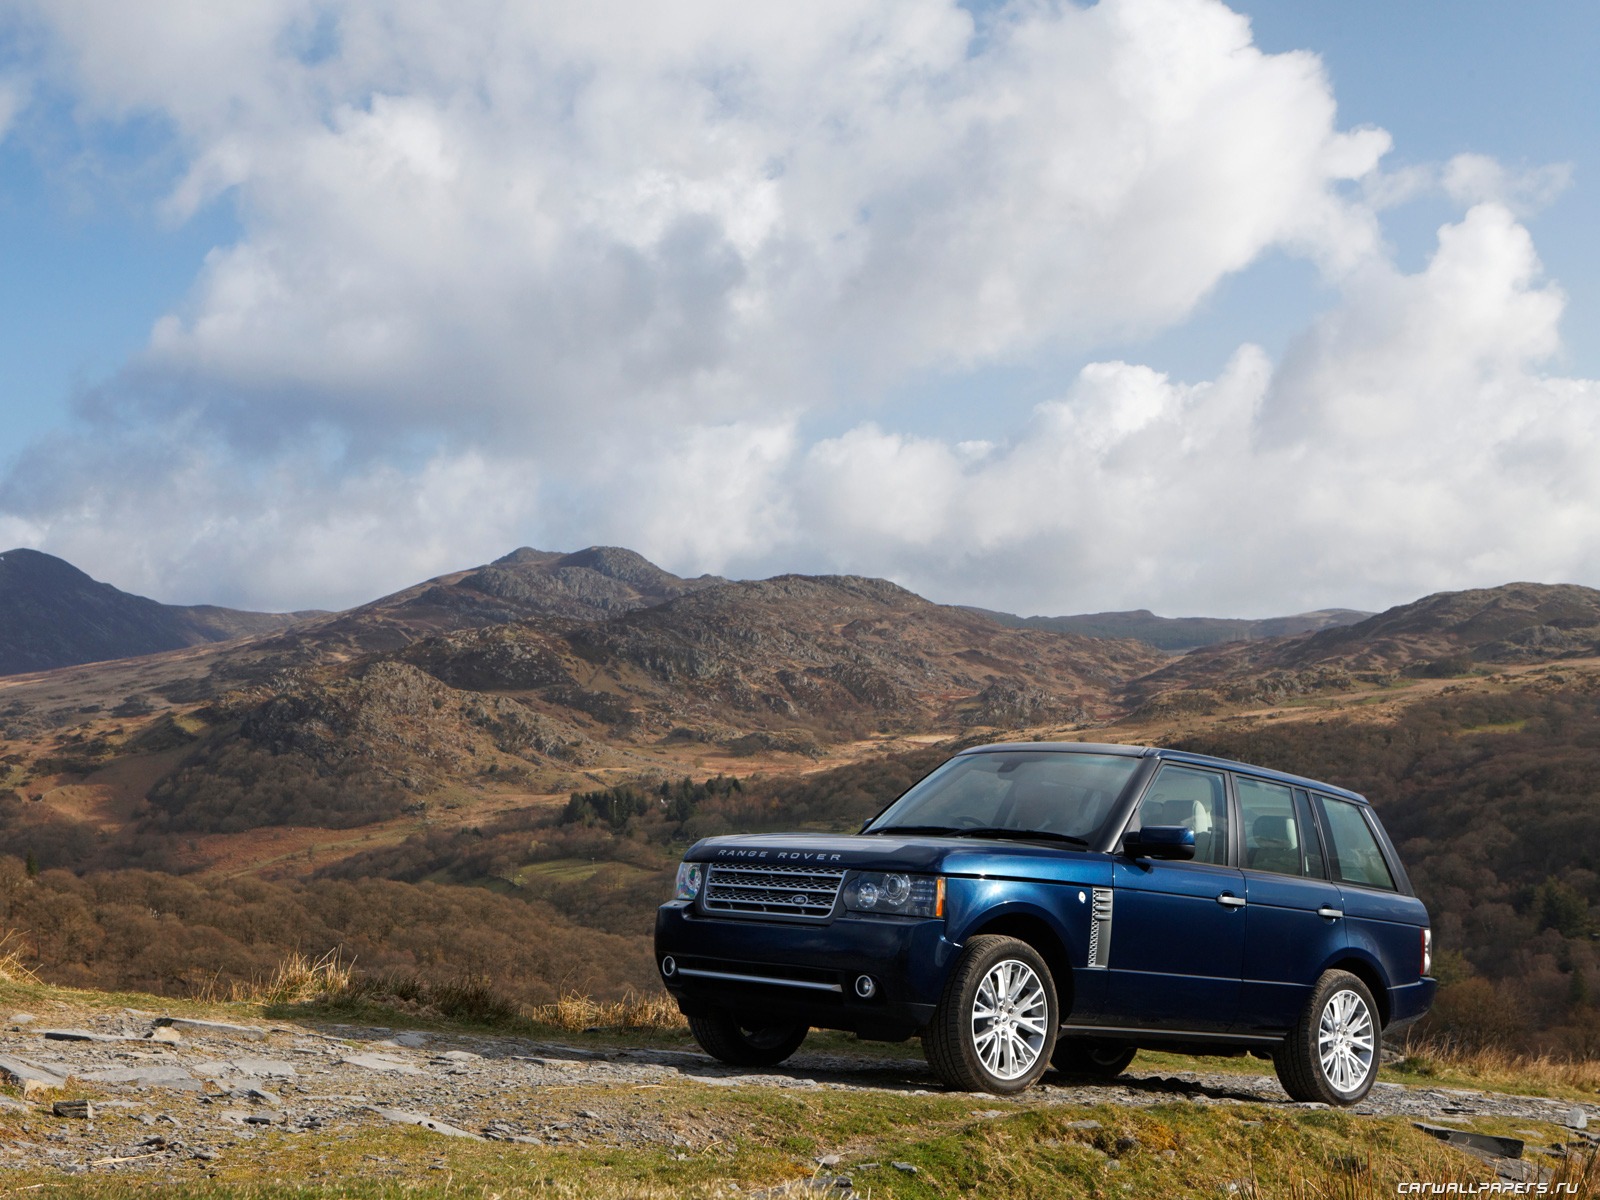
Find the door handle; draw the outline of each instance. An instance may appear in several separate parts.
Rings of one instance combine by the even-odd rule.
[[[1224,892],[1216,898],[1218,903],[1224,906],[1232,908],[1243,907],[1247,902],[1245,898],[1234,896],[1233,894]]]
[[[1343,918],[1344,914],[1342,910],[1334,908],[1330,906],[1324,905],[1317,910],[1317,915],[1324,918],[1333,919]]]

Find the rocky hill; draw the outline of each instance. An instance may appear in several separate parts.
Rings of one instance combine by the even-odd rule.
[[[1297,695],[1397,676],[1449,677],[1488,667],[1600,655],[1600,591],[1582,586],[1514,583],[1494,588],[1435,594],[1348,625],[1287,638],[1228,644],[1199,649],[1138,680],[1129,689],[1128,698],[1135,703],[1186,691],[1201,701],[1230,703],[1271,702]]]
[[[1329,608],[1285,617],[1250,619],[1194,617],[1172,618],[1158,616],[1148,610],[1119,611],[1054,617],[1040,616],[1023,617],[984,609],[972,609],[1010,627],[1040,629],[1092,637],[1136,639],[1167,651],[1182,652],[1219,643],[1279,638],[1357,623],[1373,614],[1356,610]]]
[[[281,630],[315,614],[267,614],[210,606],[171,606],[121,591],[109,584],[98,582],[60,558],[28,549],[16,549],[0,554],[0,676],[156,653]]]
[[[1105,718],[1111,692],[1163,661],[1161,655],[1137,643],[1005,628],[967,610],[934,604],[887,581],[866,578],[789,576],[712,587],[605,621],[562,625],[528,621],[417,643],[402,656],[452,687],[509,693],[578,711],[627,736],[716,738],[787,729],[802,737],[834,737],[887,723],[899,727],[1021,726],[1046,722],[1087,722]]]

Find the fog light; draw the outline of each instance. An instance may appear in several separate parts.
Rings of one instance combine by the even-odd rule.
[[[663,958],[660,969],[663,975],[670,978],[677,972],[677,965],[675,960],[671,955]]]
[[[859,975],[854,983],[854,990],[858,997],[865,999],[871,999],[877,992],[878,986],[875,980],[868,975]]]

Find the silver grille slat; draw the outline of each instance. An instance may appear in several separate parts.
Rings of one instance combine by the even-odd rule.
[[[771,866],[726,866],[712,863],[709,868],[702,902],[706,911],[739,916],[779,915],[820,919],[832,913],[845,874],[845,870]]]

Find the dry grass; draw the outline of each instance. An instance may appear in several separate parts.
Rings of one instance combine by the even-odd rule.
[[[442,982],[396,973],[360,974],[333,951],[314,960],[298,951],[282,961],[270,978],[222,986],[218,980],[197,989],[193,999],[208,1003],[233,1003],[280,1009],[320,1007],[341,1010],[373,1006],[427,1019],[443,1019],[504,1028],[539,1026],[574,1032],[619,1030],[660,1033],[682,1033],[687,1024],[666,993],[642,995],[631,991],[620,1000],[602,1001],[571,992],[552,1003],[529,1008],[499,993],[491,980],[470,975]],[[5,941],[0,938],[0,981],[26,971],[16,953],[5,954]]]
[[[343,963],[337,951],[331,950],[315,960],[298,951],[282,961],[269,981],[259,985],[233,985],[231,999],[235,1002],[259,1003],[268,1005],[299,1004],[312,1002],[343,994],[350,987],[354,972],[354,963]]]
[[[645,1030],[659,1032],[682,1031],[688,1026],[673,1000],[664,993],[641,995],[630,991],[619,1001],[602,1002],[570,992],[554,1003],[538,1007],[530,1014],[537,1023],[556,1027],[569,1032],[581,1032],[594,1029]]]
[[[27,984],[39,984],[40,980],[34,971],[26,965],[20,947],[14,944],[15,932],[7,930],[0,938],[0,982]]]
[[[1394,1065],[1401,1074],[1424,1077],[1446,1075],[1471,1079],[1502,1088],[1555,1087],[1600,1095],[1600,1059],[1521,1054],[1495,1047],[1464,1047],[1438,1039],[1414,1039],[1404,1045],[1405,1058]]]

